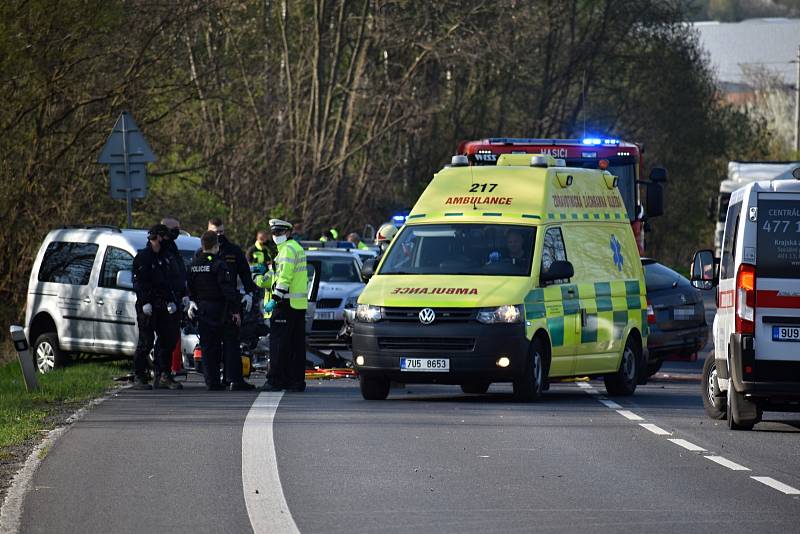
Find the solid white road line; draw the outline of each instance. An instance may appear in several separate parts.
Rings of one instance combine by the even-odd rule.
[[[751,478],[783,493],[789,495],[800,495],[800,490],[780,482],[770,477],[755,476],[751,476]]]
[[[615,402],[607,399],[599,399],[599,401],[607,407],[611,409],[622,409],[622,406]]]
[[[578,382],[576,383],[577,387],[585,389],[592,388],[592,387],[589,383],[585,382]]]
[[[686,440],[682,439],[669,439],[669,441],[674,443],[690,451],[697,452],[705,452],[705,449]]]
[[[735,471],[750,471],[750,469],[746,467],[729,460],[721,456],[704,456],[709,460]]]
[[[628,410],[617,410],[617,413],[630,420],[635,421],[640,421],[644,420],[643,418],[632,412]]]
[[[640,423],[640,426],[653,433],[657,435],[671,435],[671,433],[661,428],[654,424],[648,423]]]
[[[273,420],[284,392],[261,392],[253,403],[247,415],[242,432],[242,477],[244,497],[250,521],[254,534],[275,532],[290,533],[300,533],[286,502],[279,476],[273,433]]]

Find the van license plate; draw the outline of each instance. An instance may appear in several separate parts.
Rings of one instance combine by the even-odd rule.
[[[792,326],[793,327],[785,326],[772,326],[772,337],[773,341],[800,341],[800,327]]]
[[[314,319],[317,320],[333,320],[334,318],[334,312],[315,312]]]
[[[449,372],[449,359],[441,358],[436,359],[432,358],[400,358],[400,371],[423,372]]]

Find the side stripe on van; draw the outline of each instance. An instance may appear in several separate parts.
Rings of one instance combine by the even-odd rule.
[[[648,336],[646,303],[639,280],[620,280],[587,284],[565,284],[532,289],[527,295],[524,302],[526,320],[546,319],[553,346],[563,346],[566,341],[577,343],[596,343],[598,339],[598,321],[607,321],[613,324],[613,338],[617,340],[621,339],[628,325],[632,324],[640,327],[643,336]],[[581,325],[579,336],[565,335],[564,328],[564,317],[581,313],[581,298],[585,307],[585,325]]]

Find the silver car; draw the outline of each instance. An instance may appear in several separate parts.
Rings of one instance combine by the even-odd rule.
[[[132,263],[137,251],[147,245],[147,230],[121,229],[109,226],[87,226],[82,227],[66,227],[51,231],[44,240],[36,257],[29,281],[25,323],[25,333],[31,345],[39,372],[46,372],[65,363],[71,353],[91,353],[133,357],[138,339],[135,305],[136,296],[132,289]],[[200,245],[200,239],[181,234],[176,243],[187,265]]]
[[[357,256],[343,249],[309,249],[306,254],[309,261],[319,262],[320,268],[319,286],[313,319],[310,330],[307,335],[307,345],[314,347],[341,347],[345,345],[343,341],[338,339],[338,334],[344,323],[344,309],[355,306],[358,298],[365,285],[360,276],[361,263]]]

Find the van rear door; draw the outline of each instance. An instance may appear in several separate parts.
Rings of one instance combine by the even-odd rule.
[[[760,193],[758,197],[756,259],[755,356],[757,360],[787,361],[800,362],[800,194],[778,193]],[[769,378],[781,380],[780,376],[787,371],[776,368]],[[747,243],[743,251],[744,262],[748,261]],[[756,375],[762,374],[756,364]]]

